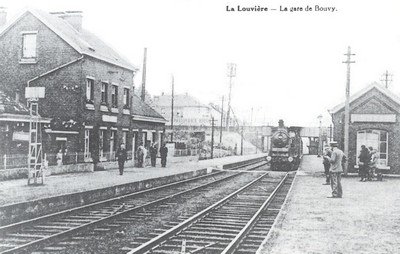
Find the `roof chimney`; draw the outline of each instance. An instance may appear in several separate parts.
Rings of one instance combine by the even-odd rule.
[[[284,122],[281,118],[281,120],[279,120],[279,128],[284,128]]]
[[[55,15],[69,23],[73,28],[79,32],[81,32],[82,28],[82,20],[83,18],[82,11],[67,11],[63,12],[51,12],[49,13]]]
[[[6,8],[4,7],[0,7],[0,27],[4,25],[5,25],[5,24],[7,20],[7,15]]]

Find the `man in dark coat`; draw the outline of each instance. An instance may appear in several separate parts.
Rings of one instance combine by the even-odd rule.
[[[157,149],[157,143],[154,143],[150,148],[151,165],[153,167],[157,166],[156,165]]]
[[[125,148],[125,144],[123,143],[121,143],[120,148],[118,148],[116,153],[116,157],[118,161],[120,175],[123,175],[124,165],[124,164],[127,159],[127,153]]]
[[[167,158],[168,150],[168,149],[164,143],[160,149],[161,163],[162,167],[166,167]]]
[[[360,155],[358,156],[359,160],[359,167],[360,177],[361,177],[360,181],[364,182],[367,180],[368,174],[369,164],[368,166],[370,159],[370,155],[368,150],[365,145],[362,145],[361,148]]]
[[[330,185],[330,171],[329,173],[330,165],[330,159],[332,151],[331,150],[329,146],[328,146],[324,148],[323,163],[326,177],[326,181],[325,185]]]

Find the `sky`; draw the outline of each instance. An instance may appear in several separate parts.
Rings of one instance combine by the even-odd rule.
[[[171,94],[171,76],[175,78],[175,93],[188,93],[204,103],[221,104],[222,95],[227,100],[229,89],[229,79],[227,75],[227,63],[236,63],[236,75],[233,79],[231,106],[236,116],[243,122],[257,124],[276,124],[282,118],[288,126],[319,126],[318,116],[323,115],[322,122],[325,127],[332,123],[328,110],[345,100],[346,74],[345,54],[350,45],[354,55],[351,59],[355,61],[351,66],[351,95],[374,81],[381,83],[382,75],[387,69],[393,76],[389,88],[400,95],[400,27],[400,0],[374,0],[364,1],[334,0],[131,0],[97,1],[67,0],[52,1],[44,0],[0,0],[0,6],[6,7],[9,19],[26,7],[52,11],[83,10],[83,27],[97,35],[141,70],[144,48],[147,47],[147,64],[146,89],[153,95],[159,95],[163,92]],[[269,8],[267,12],[237,12],[238,5],[245,7],[259,6]],[[301,7],[312,6],[313,11],[290,12],[290,7]],[[336,7],[335,11],[315,11],[315,5],[322,7]],[[134,80],[136,88],[141,85],[142,74],[140,70]],[[226,11],[228,5],[236,11]],[[279,11],[288,6],[289,12]]]

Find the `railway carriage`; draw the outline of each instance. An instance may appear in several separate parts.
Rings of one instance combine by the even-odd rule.
[[[297,170],[302,156],[302,141],[300,135],[300,127],[285,127],[282,119],[279,122],[279,127],[273,129],[272,133],[271,142],[271,148],[267,157],[271,167],[271,170],[278,171],[290,171]]]

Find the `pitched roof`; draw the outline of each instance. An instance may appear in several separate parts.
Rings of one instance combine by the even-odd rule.
[[[208,109],[208,106],[200,102],[195,98],[187,94],[177,94],[179,95],[174,95],[174,107],[207,107]],[[172,95],[161,95],[159,96],[154,96],[153,100],[153,104],[156,106],[161,107],[166,107],[171,106]]]
[[[65,20],[41,10],[29,9],[24,11],[20,14],[4,27],[0,31],[0,36],[10,28],[24,16],[25,14],[30,13],[37,18],[73,48],[82,55],[86,55],[133,71],[137,70],[129,61],[125,59],[113,49],[96,36],[88,31],[84,30],[78,31],[74,28]]]
[[[135,116],[140,116],[144,117],[155,118],[163,122],[167,122],[166,121],[163,116],[162,116],[151,107],[140,99],[138,96],[134,95],[132,97],[132,113],[135,119]]]
[[[23,103],[17,102],[11,97],[6,94],[2,91],[0,91],[0,121],[13,122],[30,122],[31,120],[30,112],[28,107],[26,107]],[[52,118],[47,118],[39,116],[39,119],[41,123],[50,123],[51,119]]]
[[[388,97],[398,104],[400,105],[400,97],[395,94],[388,89],[384,87],[378,83],[374,82],[360,90],[354,94],[350,96],[349,101],[350,104],[354,101],[358,99],[363,95],[367,93],[374,88]],[[345,107],[345,102],[342,103],[334,107],[330,110],[328,110],[330,114],[334,114],[336,113]]]
[[[4,92],[0,91],[0,114],[14,114],[25,115],[29,115],[29,109],[23,104],[19,102],[17,102],[13,99],[5,94]]]

